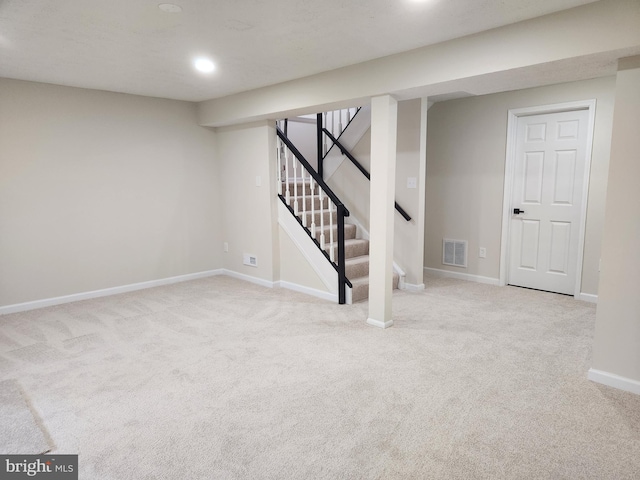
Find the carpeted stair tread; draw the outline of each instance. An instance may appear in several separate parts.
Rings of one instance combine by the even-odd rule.
[[[302,197],[303,189],[306,195],[311,195],[311,188],[308,182],[303,183],[299,182],[297,183],[291,182],[289,184],[289,193],[292,198],[296,194],[297,189],[297,195]],[[287,195],[286,194],[287,183],[283,183],[282,188],[283,195]],[[314,190],[318,191],[318,186],[314,184]]]
[[[321,215],[319,211],[314,212],[312,216],[311,211],[306,211],[306,221],[308,226],[310,226],[313,218],[317,226],[319,226],[321,222]],[[327,210],[325,210],[322,215],[325,226],[330,223],[330,217],[332,217],[331,221],[335,226],[337,223],[337,213],[335,210],[331,213]],[[298,217],[302,218],[303,212],[299,211]]]
[[[325,246],[329,243],[330,235],[330,226],[325,225],[323,230],[316,224],[316,239],[320,239],[321,232],[323,231],[325,235]],[[356,235],[357,226],[350,224],[345,224],[345,240],[350,239],[355,239]],[[337,226],[333,225],[334,235],[334,239],[337,239]]]
[[[302,220],[304,214],[307,228],[311,230],[312,217],[315,223],[316,231],[315,238],[319,241],[322,232],[325,237],[325,251],[330,254],[331,250],[334,249],[334,257],[337,262],[337,211],[329,212],[328,208],[330,201],[324,193],[321,202],[319,193],[312,196],[309,182],[289,182],[289,206],[294,209],[297,202],[298,212],[298,218]],[[357,229],[354,224],[345,224],[345,272],[347,277],[353,285],[352,292],[352,303],[368,299],[369,289],[369,241],[364,239],[356,239]],[[393,289],[397,289],[399,282],[399,274],[393,273]],[[286,181],[282,191],[286,198]],[[330,242],[332,229],[333,231],[333,242]],[[321,215],[324,225],[321,229]],[[329,221],[332,216],[333,226]],[[320,209],[321,203],[323,207],[322,213]],[[314,190],[317,192],[317,185]]]
[[[368,276],[369,272],[369,255],[362,255],[357,257],[351,258],[345,260],[345,271],[347,278],[351,279],[361,277]]]
[[[368,255],[369,251],[369,241],[364,239],[355,239],[351,239],[345,240],[345,258],[347,259],[363,255]],[[325,250],[328,254],[333,247],[334,250],[334,254],[337,258],[337,242],[326,246]]]

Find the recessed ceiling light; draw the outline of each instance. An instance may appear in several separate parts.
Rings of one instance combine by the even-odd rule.
[[[195,60],[194,65],[197,70],[201,72],[208,73],[212,72],[215,68],[213,62],[208,59],[204,58],[200,58]]]
[[[181,6],[174,4],[168,3],[158,4],[158,8],[163,11],[169,13],[181,13],[183,9],[182,8]]]

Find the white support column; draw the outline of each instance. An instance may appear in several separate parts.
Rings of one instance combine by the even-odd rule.
[[[366,323],[375,326],[385,328],[393,326],[392,311],[393,247],[396,156],[397,128],[397,100],[388,94],[371,98],[371,138],[370,227],[369,280],[369,316]]]
[[[424,249],[425,227],[425,209],[426,187],[427,140],[427,126],[428,110],[433,104],[426,98],[421,98],[421,105],[420,128],[420,140],[418,186],[418,214],[416,220],[417,225],[418,243],[420,250],[417,256],[420,260],[419,264],[424,267]],[[424,288],[424,268],[420,268],[416,280],[417,288]]]

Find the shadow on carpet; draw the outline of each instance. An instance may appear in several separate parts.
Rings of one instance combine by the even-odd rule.
[[[50,451],[51,447],[48,435],[43,429],[38,418],[31,408],[20,387],[15,379],[0,382],[0,454],[41,454]]]

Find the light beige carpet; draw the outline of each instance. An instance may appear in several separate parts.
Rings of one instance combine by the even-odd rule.
[[[0,317],[0,380],[18,379],[47,428],[59,453],[80,453],[80,478],[87,479],[474,479],[640,479],[640,397],[587,381],[596,307],[569,297],[508,287],[501,288],[452,280],[429,280],[425,293],[394,293],[394,327],[385,331],[366,325],[368,303],[340,306],[285,290],[263,288],[225,277],[213,278]]]
[[[51,450],[48,443],[47,436],[40,426],[37,418],[35,418],[16,380],[5,380],[0,383],[0,454],[41,454]]]

